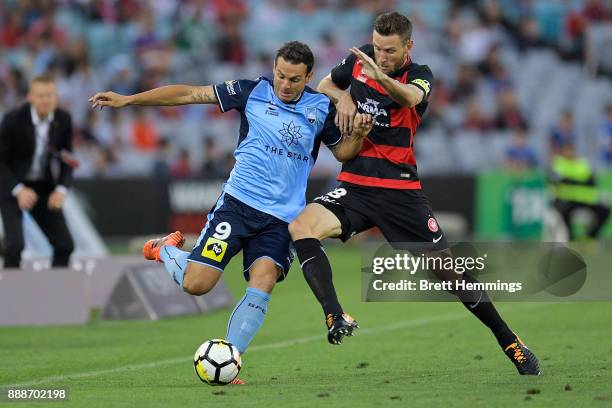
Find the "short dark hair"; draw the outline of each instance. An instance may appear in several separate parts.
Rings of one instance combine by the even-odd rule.
[[[53,83],[55,82],[53,76],[45,73],[45,74],[38,75],[32,78],[30,82],[30,86],[31,85],[35,83]]]
[[[314,56],[310,48],[305,44],[298,41],[292,41],[284,44],[276,53],[275,64],[279,57],[281,57],[286,61],[293,64],[298,64],[303,63],[307,66],[306,74],[310,73],[314,64]]]
[[[396,34],[399,35],[403,42],[411,39],[412,31],[412,25],[409,19],[405,16],[397,12],[389,12],[378,15],[374,24],[374,30],[384,36],[388,36]]]

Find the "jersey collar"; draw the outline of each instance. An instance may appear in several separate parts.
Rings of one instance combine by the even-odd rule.
[[[400,76],[412,62],[410,56],[408,56],[404,64],[399,68],[395,71],[388,75],[389,77],[394,78],[398,76]]]

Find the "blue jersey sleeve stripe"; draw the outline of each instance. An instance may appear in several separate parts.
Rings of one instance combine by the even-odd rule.
[[[323,124],[323,128],[320,135],[322,141],[329,147],[334,146],[339,143],[342,139],[342,135],[337,127],[334,122],[334,119],[336,115],[336,109],[334,104],[327,97],[323,100],[327,102],[327,112],[326,117]],[[334,139],[332,138],[337,137]]]
[[[217,87],[219,85],[213,85],[213,89],[217,98],[218,105],[222,112],[226,112],[226,111],[223,106],[221,99],[218,92]]]

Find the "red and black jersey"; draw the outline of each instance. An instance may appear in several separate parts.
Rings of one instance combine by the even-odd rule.
[[[331,77],[334,83],[343,90],[351,87],[350,92],[359,112],[371,114],[375,120],[374,128],[364,140],[362,148],[357,157],[345,163],[338,177],[339,181],[360,185],[396,189],[421,189],[413,148],[414,135],[428,104],[427,99],[431,91],[433,76],[428,66],[416,64],[410,61],[389,76],[401,83],[415,85],[425,92],[425,96],[422,102],[413,108],[404,107],[393,100],[379,83],[365,76],[362,70],[362,64],[352,53],[331,71]],[[359,49],[374,59],[374,50],[372,45],[366,45]]]

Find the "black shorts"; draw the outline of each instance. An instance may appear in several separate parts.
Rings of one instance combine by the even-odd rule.
[[[436,221],[429,203],[426,197],[421,190],[403,190],[382,188],[364,187],[346,183],[342,183],[338,188],[312,201],[322,205],[335,214],[341,223],[342,231],[338,238],[345,242],[354,235],[373,227],[378,227],[388,242],[392,244],[417,244],[417,250],[440,250],[448,248],[446,237]]]

